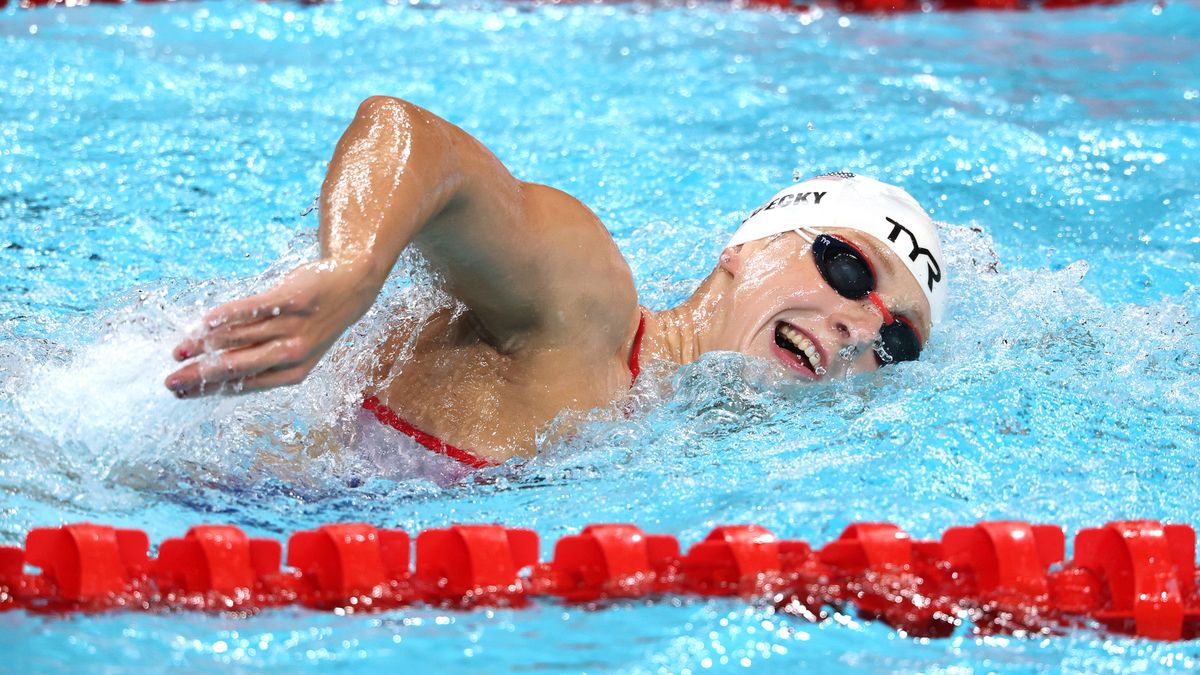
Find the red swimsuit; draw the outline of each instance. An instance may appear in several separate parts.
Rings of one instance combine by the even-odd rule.
[[[435,453],[446,456],[474,469],[480,469],[499,465],[499,463],[479,457],[468,451],[461,449],[417,428],[402,418],[393,410],[384,404],[375,396],[369,396],[364,400],[362,407],[373,414],[382,423],[389,426],[410,437],[422,446]],[[642,313],[634,338],[629,364],[629,369],[635,382],[640,371],[639,355],[644,329],[645,317]]]

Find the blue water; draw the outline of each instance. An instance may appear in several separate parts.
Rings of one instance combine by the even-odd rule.
[[[851,521],[891,519],[921,538],[979,519],[1019,518],[1079,528],[1134,516],[1197,524],[1200,376],[1200,10],[1194,3],[1141,3],[1065,12],[927,14],[880,18],[638,5],[560,7],[415,1],[398,7],[365,0],[313,7],[240,1],[0,12],[0,544],[18,544],[30,528],[86,519],[145,529],[155,542],[201,522],[231,522],[256,535],[278,537],[328,521],[365,521],[417,530],[457,522],[500,522],[537,529],[546,545],[590,522],[627,521],[692,542],[720,523],[759,522],[783,536],[826,542]],[[568,189],[597,210],[631,261],[643,304],[660,310],[689,293],[741,216],[799,173],[850,169],[902,184],[942,222],[953,285],[949,313],[922,360],[841,383],[785,387],[762,364],[717,354],[675,373],[650,364],[632,418],[589,420],[572,440],[545,443],[538,458],[462,485],[369,479],[356,457],[312,451],[314,437],[354,408],[360,383],[350,374],[401,304],[424,309],[435,301],[407,261],[380,303],[301,387],[238,398],[178,402],[161,387],[171,347],[209,305],[263,287],[314,252],[315,217],[299,217],[317,192],[334,143],[364,96],[405,96],[474,132],[521,177]],[[49,617],[0,614],[1,668],[136,671],[170,666],[196,671],[405,667],[446,672],[535,670],[661,672],[809,669],[890,672],[1195,670],[1200,645],[1152,643],[1087,631],[1052,639],[973,638],[967,625],[949,640],[915,641],[850,617],[810,625],[737,600],[585,610],[545,602],[530,610],[457,613],[418,609],[361,617],[277,609],[249,619],[196,614]]]

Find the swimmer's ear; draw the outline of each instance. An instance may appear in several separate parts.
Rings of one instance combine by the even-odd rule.
[[[723,251],[719,259],[718,269],[724,271],[734,278],[740,276],[744,260],[742,243],[728,248]]]

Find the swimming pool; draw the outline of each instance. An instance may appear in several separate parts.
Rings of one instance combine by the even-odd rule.
[[[1196,524],[1200,381],[1200,149],[1200,9],[1190,4],[1134,4],[1063,12],[933,14],[886,17],[778,14],[721,7],[577,6],[354,2],[310,7],[237,2],[0,11],[0,482],[0,543],[18,543],[30,528],[85,519],[144,529],[158,542],[200,522],[231,522],[258,536],[275,536],[327,522],[362,520],[414,531],[456,522],[504,522],[556,539],[592,522],[628,521],[693,542],[718,523],[757,522],[784,536],[824,542],[854,520],[892,520],[921,538],[985,518],[1055,522],[1071,530],[1133,516]],[[902,184],[943,222],[953,287],[948,320],[921,361],[846,382],[790,388],[741,358],[717,355],[680,371],[645,378],[631,419],[592,421],[572,440],[548,443],[536,460],[492,472],[494,480],[454,485],[371,479],[351,456],[307,456],[306,435],[358,401],[352,368],[404,294],[419,303],[407,274],[397,274],[393,294],[302,387],[252,397],[179,402],[161,388],[174,339],[208,305],[267,282],[313,252],[314,219],[298,216],[316,194],[333,143],[362,98],[379,92],[408,98],[471,130],[523,178],[563,187],[596,209],[631,260],[644,305],[660,309],[691,290],[739,219],[793,175],[849,168]],[[1047,640],[970,637],[923,642],[853,618],[808,625],[735,600],[582,609],[558,605],[464,613],[419,609],[356,617],[282,609],[246,619],[196,614],[45,617],[0,613],[0,645],[11,668],[137,670],[163,664],[195,670],[396,666],[443,670],[682,671],[810,668],[880,671],[1195,669],[1196,643],[1152,643],[1088,632]]]

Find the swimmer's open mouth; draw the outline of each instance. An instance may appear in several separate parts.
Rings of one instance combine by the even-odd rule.
[[[811,339],[794,327],[784,322],[777,322],[774,334],[775,344],[784,351],[795,356],[795,359],[788,359],[789,364],[814,378],[824,371],[821,369],[822,360],[820,351]]]

